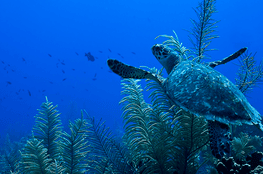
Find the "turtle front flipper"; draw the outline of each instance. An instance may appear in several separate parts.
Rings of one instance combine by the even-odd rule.
[[[247,49],[247,47],[245,47],[243,48],[231,55],[227,57],[222,60],[212,62],[211,61],[208,65],[213,68],[216,66],[227,63],[228,62],[237,58],[244,53]]]
[[[230,149],[231,135],[230,130],[228,125],[215,121],[213,121],[209,120],[208,123],[209,132],[210,142],[210,146],[212,153],[217,159],[221,159],[224,155],[229,155],[230,153]]]
[[[117,60],[113,59],[108,59],[107,62],[108,65],[113,72],[117,74],[123,78],[143,79],[151,79],[157,81],[159,83],[161,83],[156,76],[149,72],[142,69],[131,66],[123,63]]]

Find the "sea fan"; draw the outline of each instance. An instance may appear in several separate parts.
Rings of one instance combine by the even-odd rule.
[[[236,79],[236,84],[239,89],[242,93],[246,93],[247,91],[251,89],[259,83],[263,82],[262,78],[263,76],[263,62],[261,62],[258,66],[255,60],[255,54],[253,55],[247,51],[246,50],[245,54],[241,55],[240,60],[239,58],[240,67],[238,71],[238,76]]]
[[[10,142],[9,135],[7,134],[4,148],[2,150],[2,154],[0,157],[0,170],[2,173],[6,173],[7,174],[12,172],[16,172],[18,169],[18,164],[20,160],[21,156],[19,152],[20,147],[21,149],[22,143],[18,142],[12,143]]]
[[[188,59],[192,56],[188,56],[189,52],[194,54],[195,58],[192,60],[199,63],[205,56],[209,56],[205,52],[215,50],[213,49],[208,49],[208,47],[213,39],[220,37],[217,35],[211,33],[215,32],[216,25],[219,21],[213,20],[212,16],[216,11],[215,6],[216,0],[202,0],[199,4],[194,10],[198,18],[197,20],[191,19],[192,25],[193,23],[193,27],[190,32],[189,30],[190,35],[188,36],[190,40],[190,41],[193,45],[194,46],[192,50],[186,49],[186,47],[182,46],[182,43],[180,43],[176,33],[173,30],[175,37],[167,35],[160,35],[155,38],[156,39],[160,37],[164,37],[168,39],[162,43],[167,46],[171,46],[181,57],[185,59]]]
[[[237,159],[244,161],[248,154],[250,154],[255,151],[257,150],[255,149],[262,145],[262,138],[258,136],[250,136],[247,134],[241,132],[239,136],[240,137],[234,137],[233,141],[232,142],[232,148],[234,152],[234,158]]]
[[[65,173],[66,169],[63,165],[63,162],[60,162],[55,159],[48,168],[49,172],[52,174],[61,174]]]
[[[129,154],[124,146],[116,142],[109,129],[105,127],[104,122],[98,121],[88,115],[86,111],[88,125],[87,140],[88,140],[90,153],[88,155],[89,172],[94,173],[102,174],[103,173],[114,173],[119,174],[130,173],[134,173],[135,171],[130,160]]]
[[[21,173],[30,174],[34,174],[32,173],[39,174],[50,174],[49,170],[48,169],[51,162],[51,160],[47,152],[47,147],[46,149],[42,143],[43,141],[44,140],[40,141],[35,138],[33,138],[29,140],[28,139],[27,143],[21,153],[22,159],[21,157],[20,170]]]
[[[33,129],[35,136],[38,140],[43,140],[43,144],[46,149],[47,147],[47,153],[51,156],[49,157],[53,159],[57,159],[60,155],[59,139],[60,139],[62,133],[61,132],[62,130],[61,123],[59,115],[60,115],[56,109],[57,106],[53,106],[52,104],[53,103],[48,101],[47,96],[46,98],[46,102],[42,103],[41,108],[43,109],[38,109],[39,113],[35,116],[35,119],[36,123]]]
[[[120,101],[123,105],[123,113],[125,132],[124,139],[131,153],[134,164],[139,170],[142,173],[170,173],[174,172],[183,173],[195,173],[199,167],[198,158],[199,151],[208,143],[208,137],[207,124],[204,119],[185,112],[178,108],[172,105],[162,89],[156,82],[151,82],[148,86],[148,88],[154,91],[151,94],[153,105],[148,104],[144,101],[141,86],[138,84],[139,80],[127,79],[122,80],[123,89],[122,93],[126,96]]]
[[[210,44],[212,39],[220,37],[218,35],[214,34],[212,34],[217,26],[216,25],[219,21],[214,20],[212,17],[213,13],[217,12],[216,11],[215,6],[216,0],[201,0],[201,2],[199,2],[199,4],[194,10],[198,19],[196,20],[192,19],[193,28],[191,29],[189,38],[194,47],[193,50],[194,53],[197,57],[196,61],[199,62],[204,58],[206,51],[210,51],[215,49],[207,49]]]
[[[81,119],[79,119],[75,120],[75,124],[70,121],[69,126],[71,134],[71,135],[65,132],[62,134],[64,135],[61,142],[61,146],[63,150],[62,154],[63,160],[63,165],[66,169],[65,172],[69,174],[80,174],[85,172],[85,170],[84,170],[87,166],[86,156],[89,151],[87,149],[88,147],[86,137],[87,139],[87,122],[83,117],[83,112],[81,112]]]
[[[163,165],[166,160],[162,155],[163,151],[160,147],[164,144],[156,138],[153,138],[153,132],[151,132],[149,123],[152,112],[152,108],[144,101],[141,86],[137,83],[141,80],[124,79],[122,84],[123,88],[122,94],[126,96],[119,102],[124,105],[122,106],[124,123],[125,132],[124,139],[127,146],[131,153],[134,164],[141,172],[143,171],[144,173],[151,172],[161,173],[167,171],[167,168]],[[163,135],[163,138],[168,137],[165,135]]]
[[[157,117],[152,117],[154,122],[158,122],[160,123],[155,125],[159,125],[158,132],[165,131],[169,136],[171,141],[170,144],[172,148],[170,154],[174,154],[170,156],[179,156],[182,158],[171,158],[170,162],[172,166],[176,166],[177,172],[192,172],[196,170],[200,167],[197,161],[197,157],[201,149],[208,144],[208,135],[207,124],[204,118],[195,116],[189,113],[182,110],[173,103],[168,99],[166,94],[162,87],[158,85],[155,81],[152,81],[147,84],[148,89],[152,90],[150,96],[152,100],[153,106],[153,111],[158,115],[160,119],[153,119]],[[184,161],[179,159],[188,159]],[[177,146],[179,148],[173,148]]]

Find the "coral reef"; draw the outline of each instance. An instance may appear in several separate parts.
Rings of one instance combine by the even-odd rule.
[[[60,113],[56,110],[57,106],[53,106],[46,96],[46,101],[42,104],[36,117],[36,124],[33,129],[33,134],[29,138],[25,139],[18,143],[11,143],[7,137],[5,148],[1,149],[0,173],[20,173],[29,174],[34,173],[51,174],[55,173],[59,174],[64,173],[70,174],[93,173],[105,173],[105,171],[112,173],[133,173],[135,170],[126,147],[116,142],[113,137],[110,136],[111,132],[105,127],[103,123],[95,121],[93,117],[88,116],[86,111],[81,111],[81,118],[69,123],[70,133],[62,131],[61,121],[59,117]],[[85,112],[86,116],[86,119],[83,118]]]
[[[136,166],[140,166],[138,171],[145,173],[171,173],[175,172],[180,173],[196,173],[199,167],[198,156],[200,151],[208,142],[208,135],[207,124],[204,119],[205,118],[195,116],[173,106],[168,99],[167,99],[163,90],[156,82],[150,82],[148,85],[149,90],[153,90],[150,95],[152,100],[152,105],[145,102],[143,98],[142,91],[143,91],[137,80],[129,79],[125,79],[123,82],[123,94],[127,95],[122,100],[124,115],[123,113],[125,133],[124,136],[125,143],[130,151],[131,151],[132,159]]]
[[[263,156],[263,153],[261,152],[255,152],[250,155],[247,156],[246,159],[242,161],[236,160],[232,157],[227,158],[225,157],[219,162],[216,164],[216,168],[219,174],[233,174],[244,173],[249,174],[262,173],[263,171],[263,167],[262,169],[263,163],[263,161],[261,160]]]
[[[255,54],[254,54],[247,52],[245,54],[241,55],[241,57],[239,61],[240,63],[238,74],[238,76],[236,79],[236,84],[241,92],[243,93],[247,93],[247,91],[253,89],[251,88],[255,86],[259,84],[258,83],[262,82],[263,72],[263,62],[261,62],[258,66],[257,63],[255,60]]]

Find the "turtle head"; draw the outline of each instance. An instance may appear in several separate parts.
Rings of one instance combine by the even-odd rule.
[[[163,66],[166,70],[168,74],[170,73],[177,64],[181,62],[181,58],[177,53],[176,51],[175,51],[171,48],[162,44],[155,44],[151,49],[153,54],[156,58]]]

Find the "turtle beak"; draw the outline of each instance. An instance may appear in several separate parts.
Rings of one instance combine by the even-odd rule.
[[[160,58],[160,54],[164,48],[164,46],[160,44],[154,44],[156,45],[152,46],[151,50],[152,50],[153,55],[159,60]]]
[[[165,46],[158,44],[154,44],[156,45],[153,45],[151,49],[153,53],[154,55],[154,53],[162,51],[162,50],[164,47]]]
[[[112,67],[114,63],[114,59],[108,59],[107,62],[108,66],[111,67]]]
[[[169,56],[170,50],[162,44],[157,44],[153,46],[152,45],[152,49],[151,47],[153,55],[159,60],[167,58],[168,54]]]

